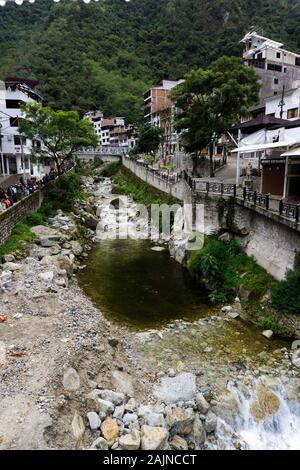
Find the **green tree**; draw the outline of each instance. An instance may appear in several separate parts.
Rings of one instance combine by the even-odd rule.
[[[79,114],[75,111],[54,111],[48,107],[44,107],[38,103],[29,103],[22,107],[22,110],[25,114],[26,118],[21,121],[19,128],[19,132],[34,142],[32,154],[37,159],[46,157],[54,159],[59,177],[60,176],[62,164],[67,160],[72,158],[75,152],[81,149],[91,147],[95,148],[98,143],[98,139],[90,122],[85,119],[80,119]],[[35,145],[38,141],[42,145]]]
[[[158,151],[161,141],[163,132],[164,131],[160,128],[155,127],[148,123],[141,127],[139,135],[139,139],[138,143],[134,149],[134,154],[143,153],[155,153]]]
[[[233,57],[221,57],[205,69],[200,68],[187,74],[183,83],[172,90],[170,95],[176,106],[183,111],[176,116],[176,128],[182,132],[183,141],[188,152],[195,154],[210,145],[215,135],[219,136],[223,133],[234,123],[239,121],[240,117],[247,114],[250,106],[255,104],[259,101],[260,79],[253,68],[244,66],[240,58]],[[211,151],[211,176],[213,176],[212,153]]]

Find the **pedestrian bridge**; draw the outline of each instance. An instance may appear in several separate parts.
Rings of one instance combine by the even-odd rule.
[[[129,149],[127,146],[122,147],[108,146],[102,146],[97,149],[89,149],[82,151],[77,151],[76,156],[80,159],[86,161],[94,160],[94,158],[99,158],[105,162],[111,162],[120,161],[123,155],[127,154]]]

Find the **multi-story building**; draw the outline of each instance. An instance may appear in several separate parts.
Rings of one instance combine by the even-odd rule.
[[[163,157],[172,154],[179,149],[179,136],[174,127],[174,117],[177,111],[169,96],[170,90],[182,83],[182,78],[177,80],[162,80],[155,86],[146,92],[144,96],[144,119],[152,125],[160,128],[164,130],[163,143],[163,150],[162,148]]]
[[[0,152],[1,156],[0,161],[0,175],[4,175],[19,174],[25,176],[39,176],[45,173],[50,165],[50,162],[46,161],[33,162],[31,158],[32,148],[33,143],[20,134],[18,127],[20,121],[24,116],[21,110],[21,105],[35,101],[41,102],[43,98],[34,90],[39,82],[32,80],[13,77],[9,77],[5,80],[0,82]],[[41,145],[38,141],[34,145]]]
[[[95,132],[99,138],[99,144],[102,146],[112,146],[116,147],[132,148],[136,145],[138,137],[138,131],[136,126],[130,124],[126,125],[124,117],[117,117],[106,119],[101,111],[92,111],[86,113],[84,117],[90,120],[94,127]]]
[[[280,96],[272,96],[265,99],[265,114],[278,118],[289,120],[298,120],[300,117],[300,81],[299,83],[299,88],[294,88],[284,92],[284,94]]]
[[[244,44],[243,58],[246,65],[255,67],[258,74],[262,78],[261,100],[272,95],[281,95],[284,88],[288,90],[295,88],[297,82],[300,81],[300,54],[295,53],[284,49],[282,43],[273,40],[260,35],[254,31],[245,35],[241,42]]]

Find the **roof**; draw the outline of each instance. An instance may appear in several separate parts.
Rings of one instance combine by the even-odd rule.
[[[263,144],[255,144],[242,147],[239,147],[232,150],[232,153],[251,153],[257,151],[272,149],[275,149],[283,147],[283,148],[288,147],[299,144],[300,142],[300,135],[298,141],[283,141],[271,143]]]
[[[26,85],[32,89],[33,89],[37,86],[39,82],[36,80],[24,78],[17,77],[13,76],[8,76],[10,77],[6,77],[5,82],[8,83],[16,84],[21,83]]]
[[[254,36],[265,41],[266,42],[280,48],[283,47],[284,44],[266,37],[259,34],[255,31],[251,31],[253,32],[248,32],[240,42],[243,43],[247,42],[246,41]]]
[[[289,120],[287,124],[285,126],[286,129],[296,128],[299,127],[300,129],[300,119],[295,119],[297,120]],[[300,134],[300,131],[299,132]]]
[[[114,119],[103,119],[101,123],[101,127],[103,128],[104,127],[115,127],[115,123]]]
[[[299,156],[300,158],[300,147],[298,147],[292,150],[290,150],[286,152],[281,155],[283,157],[295,156]]]
[[[256,130],[263,128],[286,127],[286,125],[290,123],[290,121],[282,119],[276,118],[270,115],[263,115],[265,116],[260,116],[254,119],[244,122],[243,122],[232,127],[230,130],[239,130],[239,129],[247,131],[250,133]]]

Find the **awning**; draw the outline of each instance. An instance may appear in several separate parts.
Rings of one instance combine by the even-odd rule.
[[[286,152],[281,155],[283,157],[295,156],[299,156],[300,158],[300,147],[298,147],[292,150],[290,150]]]
[[[233,153],[247,153],[251,152],[267,150],[269,149],[284,148],[295,145],[300,143],[299,141],[283,141],[279,142],[271,143],[264,144],[250,145],[242,147],[236,148],[231,152]]]

